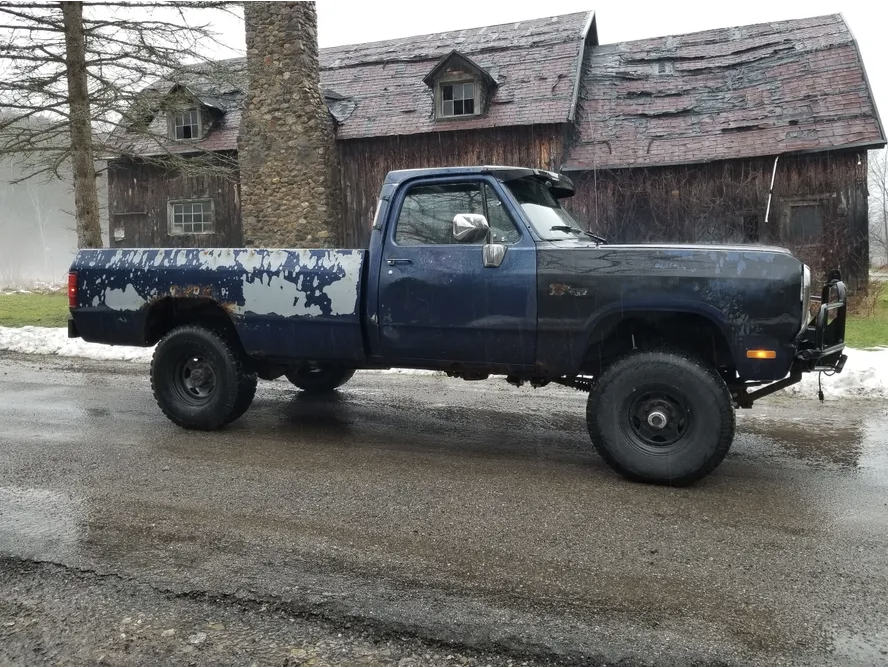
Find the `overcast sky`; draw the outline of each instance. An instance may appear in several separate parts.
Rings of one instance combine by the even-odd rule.
[[[555,2],[454,0],[433,3],[420,0],[321,0],[317,3],[320,47],[326,47],[496,24],[595,9],[600,43],[604,44],[725,27],[837,13],[842,13],[858,42],[878,107],[883,114],[888,114],[888,3],[883,0],[804,0],[749,0],[742,2],[675,2],[627,0],[610,0],[595,7],[590,0],[559,0]],[[218,24],[227,44],[243,49],[243,27],[232,19]]]

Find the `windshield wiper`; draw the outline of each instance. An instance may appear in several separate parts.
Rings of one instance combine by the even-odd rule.
[[[595,240],[599,243],[606,243],[606,239],[593,233],[583,230],[579,228],[565,225],[551,226],[549,231],[577,232],[576,233],[584,234]]]

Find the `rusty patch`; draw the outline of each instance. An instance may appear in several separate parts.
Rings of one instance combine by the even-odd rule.
[[[558,283],[554,283],[549,286],[550,290],[548,295],[552,296],[561,296],[568,295],[578,297],[588,295],[588,289],[575,287],[566,284]]]
[[[214,298],[213,286],[188,285],[186,286],[171,285],[169,291],[170,296],[178,298]]]

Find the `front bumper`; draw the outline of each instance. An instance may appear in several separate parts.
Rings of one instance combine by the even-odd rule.
[[[844,354],[847,307],[847,291],[839,272],[836,270],[830,273],[829,279],[823,287],[821,296],[811,300],[820,304],[817,311],[797,341],[796,363],[794,367],[803,372],[820,371],[828,371],[841,372],[847,358]]]

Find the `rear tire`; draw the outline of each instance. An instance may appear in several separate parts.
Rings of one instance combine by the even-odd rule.
[[[330,392],[348,382],[355,375],[355,370],[336,366],[326,366],[310,367],[306,365],[291,370],[286,373],[287,379],[298,388],[309,393],[321,393]]]
[[[715,469],[725,457],[733,441],[735,418],[730,392],[716,371],[698,360],[678,352],[653,351],[632,353],[616,361],[602,372],[593,385],[587,404],[587,426],[594,446],[608,465],[626,478],[636,481],[676,486],[683,486],[697,481]]]
[[[255,374],[246,373],[241,354],[220,334],[200,326],[186,325],[175,328],[167,333],[157,345],[151,364],[151,382],[154,396],[163,413],[172,421],[183,428],[199,430],[214,430],[236,419],[248,408],[255,392]]]

